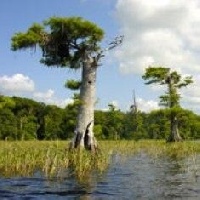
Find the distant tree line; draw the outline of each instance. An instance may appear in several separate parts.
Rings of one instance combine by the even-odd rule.
[[[29,140],[33,139],[44,140],[53,140],[57,139],[64,140],[73,137],[76,121],[77,112],[79,103],[78,98],[74,95],[74,103],[68,105],[64,108],[60,108],[54,105],[47,105],[30,99],[18,97],[9,97],[0,95],[0,140]],[[170,131],[170,124],[169,120],[170,114],[170,110],[167,108],[152,111],[149,113],[145,113],[137,110],[133,112],[134,111],[123,112],[116,108],[111,104],[110,104],[107,111],[97,110],[95,112],[95,121],[94,130],[95,136],[99,139],[108,139],[112,140],[125,139],[164,139],[168,138]],[[200,139],[200,116],[192,112],[192,111],[180,108],[178,113],[179,121],[179,130],[182,138],[187,139]]]

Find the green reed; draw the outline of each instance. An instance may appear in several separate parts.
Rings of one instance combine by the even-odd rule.
[[[20,141],[16,142],[0,141],[0,174],[7,176],[28,176],[32,175],[35,171],[42,171],[45,176],[49,177],[54,176],[61,177],[63,172],[68,169],[78,177],[82,177],[93,170],[102,171],[108,166],[108,156],[106,156],[101,151],[97,154],[93,154],[87,151],[80,150],[68,151],[68,143],[65,141]]]
[[[182,158],[191,155],[195,158],[195,155],[200,153],[200,143],[191,141],[175,143],[166,143],[165,141],[159,140],[123,141],[120,140],[116,141],[99,141],[99,150],[97,154],[94,154],[90,152],[78,149],[73,151],[68,151],[68,142],[64,141],[19,141],[15,142],[5,141],[0,141],[0,174],[4,176],[30,176],[37,171],[43,172],[46,177],[62,177],[65,172],[67,171],[81,179],[90,174],[97,171],[100,173],[104,171],[108,168],[110,162],[110,158],[113,154],[117,154],[121,155],[121,158],[125,158],[127,155],[131,156],[140,152],[143,152],[152,156],[157,157],[161,156],[178,157]]]
[[[0,144],[0,173],[6,176],[13,175],[29,175],[36,170],[42,170],[46,174],[50,174],[54,172],[53,168],[64,167],[68,167],[68,160],[65,156],[65,151],[63,150],[66,143],[62,142],[41,142],[35,141],[27,142],[23,141],[17,142],[5,142],[1,141]]]

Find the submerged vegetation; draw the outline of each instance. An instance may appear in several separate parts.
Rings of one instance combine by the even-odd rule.
[[[53,177],[61,178],[67,174],[76,176],[80,180],[94,172],[102,173],[108,169],[112,156],[117,155],[123,160],[127,157],[139,153],[145,153],[155,159],[158,157],[167,157],[171,159],[184,158],[191,156],[195,159],[195,155],[200,153],[200,146],[198,141],[190,141],[170,144],[165,142],[164,140],[151,140],[131,141],[100,141],[99,144],[101,150],[95,156],[89,152],[85,151],[75,150],[71,152],[66,149],[66,142],[62,141],[20,141],[16,142],[2,141],[0,143],[0,173],[4,176],[30,176],[36,173],[40,173],[48,178]]]

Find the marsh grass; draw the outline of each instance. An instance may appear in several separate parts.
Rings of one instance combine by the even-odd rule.
[[[43,142],[33,141],[29,142],[21,141],[19,142],[0,142],[0,171],[4,176],[17,175],[25,176],[30,175],[36,171],[34,170],[41,170],[47,175],[53,174],[58,167],[68,167],[68,160],[63,150],[66,143],[62,142]]]
[[[35,172],[40,171],[47,177],[62,177],[67,170],[72,174],[74,174],[80,180],[93,172],[103,173],[109,166],[111,156],[118,154],[122,160],[135,154],[142,152],[147,154],[155,159],[159,157],[167,156],[168,158],[172,159],[192,157],[194,163],[197,163],[197,154],[200,154],[200,142],[191,141],[176,143],[167,143],[164,141],[159,140],[123,141],[120,140],[116,141],[100,141],[99,146],[100,150],[97,154],[93,154],[87,151],[77,150],[70,152],[66,148],[68,145],[66,141],[17,141],[19,142],[0,141],[0,174],[4,176],[32,176]]]
[[[4,176],[32,176],[35,172],[40,171],[48,178],[53,177],[62,177],[64,173],[68,170],[73,174],[79,178],[86,176],[89,173],[94,170],[101,172],[107,168],[108,164],[108,156],[107,156],[101,152],[95,155],[89,152],[81,150],[75,150],[72,152],[68,151],[67,147],[68,145],[66,141],[20,141],[16,142],[0,141],[0,174]]]

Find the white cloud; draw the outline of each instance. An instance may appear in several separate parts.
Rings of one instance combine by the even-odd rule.
[[[67,106],[68,104],[73,103],[73,99],[69,98],[65,99],[59,99],[56,97],[52,97],[54,98],[44,100],[45,103],[51,105],[57,105],[59,107],[63,108]]]
[[[11,94],[9,93],[16,94],[20,94],[26,92],[30,92],[34,91],[35,88],[33,80],[32,81],[29,77],[22,74],[15,74],[11,76],[9,76],[5,75],[1,77],[0,78],[0,91],[4,93],[5,94]]]
[[[32,98],[37,101],[46,103],[47,104],[56,105],[60,107],[64,107],[68,104],[73,102],[73,100],[71,98],[63,99],[57,97],[53,89],[48,89],[46,92],[36,91],[34,81],[27,76],[22,74],[16,74],[9,76],[5,75],[0,77],[0,94],[11,96],[15,96],[13,95],[20,96],[25,96],[29,98]]]
[[[120,24],[121,32],[124,36],[124,41],[121,47],[116,50],[114,55],[119,62],[119,66],[121,73],[129,74],[131,73],[136,74],[141,76],[144,72],[144,69],[150,65],[159,65],[172,68],[172,70],[176,70],[182,74],[191,74],[196,83],[194,86],[190,86],[182,93],[184,102],[191,106],[193,103],[195,105],[200,102],[200,96],[198,92],[200,89],[200,78],[196,76],[200,71],[200,58],[199,54],[200,50],[200,0],[190,0],[192,1],[184,0],[118,0],[116,6],[116,10],[115,14]]]
[[[73,99],[69,98],[61,100],[55,102],[57,106],[58,106],[62,108],[66,107],[67,105],[72,103],[75,101]]]
[[[122,47],[117,50],[116,55],[120,62],[120,68],[125,73],[136,73],[141,74],[144,68],[153,63],[180,69],[185,72],[200,72],[200,68],[196,66],[200,63],[200,59],[197,54],[200,49],[200,41],[199,37],[200,33],[200,7],[197,0],[188,1],[188,0],[147,0],[118,0],[116,7],[116,15],[119,20],[121,27],[121,31],[125,38]]]
[[[200,84],[200,79],[197,78],[195,82],[191,85],[181,90],[181,101],[185,108],[191,109],[192,110],[196,112],[196,113],[200,113],[200,106],[199,108],[200,102],[200,92],[199,94],[200,86],[199,88]]]
[[[45,92],[35,92],[33,95],[34,99],[38,100],[36,101],[41,101],[46,103],[47,104],[52,105],[56,105],[63,108],[70,103],[73,103],[73,99],[69,98],[65,99],[60,99],[57,97],[56,96],[54,90],[50,89]]]
[[[138,98],[137,101],[137,105],[139,110],[143,112],[147,113],[153,110],[158,109],[160,108],[158,104],[158,102],[150,100],[145,100],[141,98]]]
[[[33,96],[38,99],[51,99],[53,97],[54,93],[55,92],[51,89],[50,89],[46,92],[41,93],[43,92],[35,92]]]

